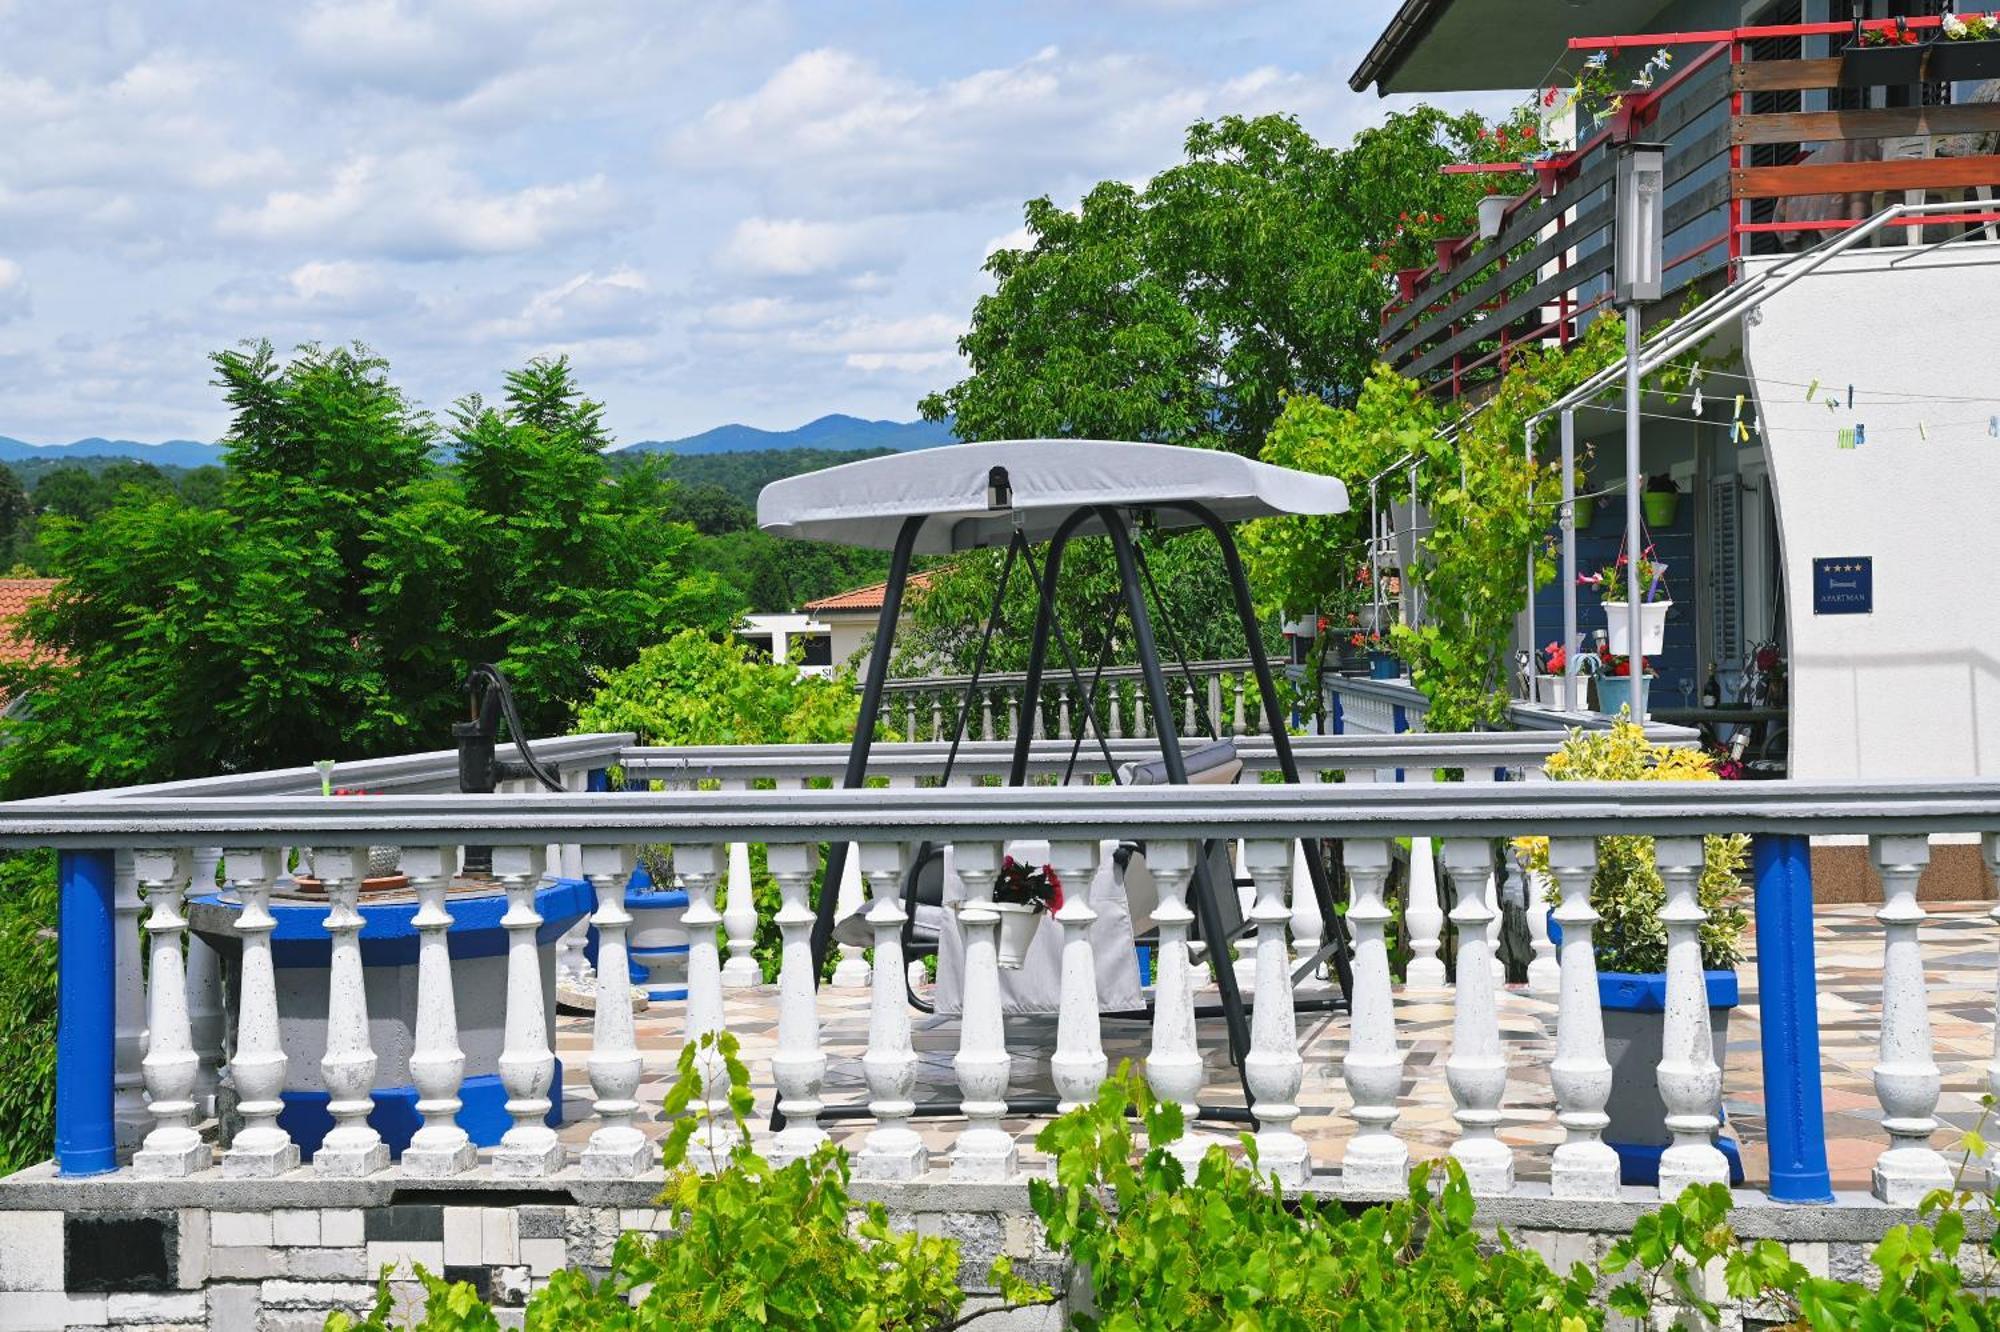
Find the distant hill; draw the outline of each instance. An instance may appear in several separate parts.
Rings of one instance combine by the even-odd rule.
[[[673,456],[668,473],[675,480],[690,486],[712,485],[722,489],[741,502],[754,508],[760,490],[774,480],[894,452],[886,448],[848,449],[814,449],[800,448]]]
[[[683,456],[803,449],[840,451],[870,449],[901,451],[927,448],[957,442],[949,423],[873,421],[834,413],[788,431],[770,431],[733,423],[681,439],[639,441],[623,447],[620,452],[665,452]]]
[[[88,457],[136,459],[163,466],[190,467],[222,463],[222,445],[187,440],[171,440],[156,444],[90,437],[63,444],[37,445],[0,435],[0,462],[43,460],[54,461]]]

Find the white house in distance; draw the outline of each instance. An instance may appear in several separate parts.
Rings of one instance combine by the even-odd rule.
[[[859,653],[875,630],[887,583],[880,582],[805,603],[797,613],[750,614],[737,632],[738,639],[766,653],[774,664],[795,664],[802,675],[829,676]],[[929,587],[929,574],[918,570],[909,576],[906,595]]]

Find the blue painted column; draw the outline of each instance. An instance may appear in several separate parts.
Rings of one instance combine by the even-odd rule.
[[[1786,1203],[1829,1203],[1833,1201],[1825,1142],[1821,1054],[1816,1005],[1816,978],[1809,840],[1799,835],[1757,835],[1753,840],[1757,963],[1771,1198]]]
[[[111,1172],[117,1167],[114,1118],[115,938],[113,924],[114,856],[111,851],[61,851],[58,857],[58,1024],[56,1062],[55,1157],[60,1175],[85,1176]]]

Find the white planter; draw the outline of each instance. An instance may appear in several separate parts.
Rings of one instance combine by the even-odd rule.
[[[1641,603],[1643,655],[1656,657],[1663,649],[1665,622],[1673,603],[1668,600]],[[1616,656],[1630,656],[1628,603],[1621,601],[1603,601],[1602,607],[1607,617],[1609,651]]]
[[[988,905],[1000,916],[997,950],[998,966],[1005,970],[1017,970],[1021,968],[1026,953],[1033,940],[1044,913],[1038,904],[993,902]]]
[[[1559,674],[1537,674],[1535,678],[1536,696],[1535,703],[1541,707],[1558,711],[1573,711],[1564,698],[1566,676]]]
[[[1506,195],[1487,195],[1478,201],[1478,234],[1482,240],[1492,240],[1500,234],[1507,206],[1512,200]]]

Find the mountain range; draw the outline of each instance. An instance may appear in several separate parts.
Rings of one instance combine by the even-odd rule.
[[[801,448],[834,450],[887,449],[906,451],[956,442],[950,423],[874,421],[832,413],[791,430],[771,431],[739,424],[724,425],[681,439],[637,441],[620,447],[620,451],[698,455]],[[0,462],[91,457],[131,458],[176,467],[193,467],[221,462],[222,445],[182,439],[153,443],[90,437],[61,444],[39,445],[0,435]]]

